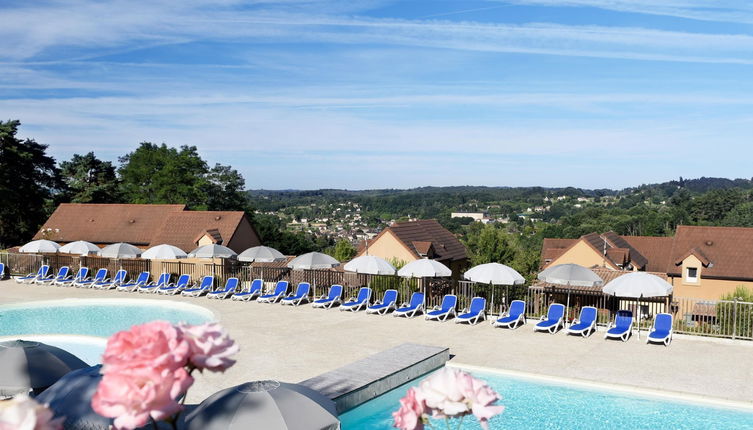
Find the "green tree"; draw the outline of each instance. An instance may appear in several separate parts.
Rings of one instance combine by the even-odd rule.
[[[119,170],[125,200],[131,203],[164,204],[184,204],[193,209],[207,209],[208,205],[207,191],[209,187],[207,176],[209,171],[206,162],[198,155],[196,147],[190,146],[182,146],[178,149],[168,147],[164,144],[159,146],[145,141],[134,151],[118,159],[122,164]]]
[[[515,256],[516,251],[513,244],[508,235],[503,229],[495,227],[495,224],[487,224],[480,228],[473,228],[469,233],[466,242],[470,252],[471,261],[473,265],[495,262],[509,264]]]
[[[245,181],[242,175],[236,170],[224,165],[216,164],[206,175],[207,182],[205,194],[208,196],[207,204],[208,210],[228,210],[239,211],[243,210],[248,211],[250,207],[248,197],[245,190]]]
[[[722,224],[726,226],[747,227],[753,227],[753,202],[746,202],[736,206],[727,214],[722,222]]]
[[[113,203],[120,202],[119,185],[114,167],[111,162],[99,160],[92,151],[84,155],[74,154],[71,160],[62,162],[60,166],[63,179],[67,186],[68,196],[69,201],[76,203]]]
[[[350,241],[346,239],[341,239],[332,247],[330,247],[325,250],[326,253],[341,262],[345,262],[351,260],[355,256],[357,251]]]
[[[40,144],[31,139],[21,140],[16,137],[20,122],[15,120],[0,123],[0,194],[3,198],[4,204],[0,205],[0,247],[17,245],[27,241],[34,235],[47,216],[51,201],[63,187],[59,171],[54,160],[46,154],[47,145]]]

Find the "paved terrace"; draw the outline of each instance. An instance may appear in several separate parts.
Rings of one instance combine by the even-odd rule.
[[[241,346],[237,364],[224,374],[199,375],[189,395],[189,401],[199,401],[217,390],[251,380],[270,379],[292,382],[305,380],[406,342],[449,347],[452,363],[479,366],[583,380],[692,394],[753,403],[753,342],[702,339],[678,335],[670,347],[647,345],[634,337],[627,342],[605,341],[601,332],[587,339],[559,334],[533,333],[531,323],[516,330],[494,329],[487,323],[473,326],[425,321],[421,318],[407,319],[328,310],[265,304],[188,298],[59,287],[19,285],[12,281],[1,281],[0,286],[0,304],[37,300],[53,300],[57,298],[142,298],[185,301],[211,309]]]

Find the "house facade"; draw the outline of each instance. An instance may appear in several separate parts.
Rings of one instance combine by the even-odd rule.
[[[389,261],[394,260],[409,262],[424,258],[434,259],[448,266],[453,272],[453,278],[458,279],[461,273],[468,265],[468,255],[465,246],[449,231],[443,227],[435,220],[416,220],[418,221],[400,222],[394,223],[380,232],[377,236],[363,243],[359,248],[358,256],[367,254],[377,256]]]
[[[692,226],[678,226],[675,235],[670,237],[620,236],[613,232],[588,234],[576,239],[544,239],[541,254],[541,268],[559,264],[574,263],[593,268],[600,268],[617,271],[645,271],[666,274],[667,279],[674,287],[673,292],[674,296],[716,301],[741,286],[753,289],[753,228]]]
[[[260,238],[243,211],[187,211],[184,205],[114,204],[85,204],[63,203],[57,208],[33,238],[54,240],[62,245],[77,240],[89,241],[101,247],[118,242],[126,242],[144,249],[160,244],[167,243],[188,252],[199,246],[213,243],[224,245],[238,252],[261,244]]]

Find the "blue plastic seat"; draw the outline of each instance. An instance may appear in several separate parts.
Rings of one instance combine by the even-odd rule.
[[[150,272],[146,271],[142,271],[138,276],[136,280],[128,283],[124,283],[116,287],[118,291],[134,291],[141,287],[145,285],[149,282]]]
[[[330,308],[341,303],[342,296],[343,290],[343,285],[335,284],[330,287],[328,294],[326,296],[322,296],[318,299],[312,302],[312,307],[317,308]]]
[[[671,343],[673,330],[673,319],[671,314],[665,313],[659,313],[655,316],[653,326],[649,333],[646,340],[646,343],[652,342],[659,343],[663,343],[666,347]]]
[[[97,281],[95,276],[95,281],[92,287],[99,289],[111,289],[119,286],[126,282],[127,272],[125,269],[121,269],[116,272],[115,276],[111,279],[105,279],[101,281]]]
[[[160,288],[167,286],[170,282],[171,275],[168,273],[162,273],[156,282],[152,282],[138,287],[137,291],[141,293],[152,293],[156,291]]]
[[[372,292],[371,288],[367,287],[361,287],[356,298],[351,298],[340,306],[340,311],[350,311],[354,312],[358,311],[362,309],[366,309],[369,305],[370,300]]]
[[[187,288],[191,280],[190,275],[186,274],[182,274],[174,284],[168,284],[160,288],[156,291],[160,294],[173,295]]]
[[[423,293],[419,292],[414,292],[411,297],[410,302],[401,304],[393,313],[393,316],[398,317],[403,316],[401,317],[411,318],[415,316],[420,312],[423,312],[425,297]]]
[[[27,275],[14,278],[17,283],[34,283],[38,279],[46,277],[49,271],[49,265],[42,265],[36,273],[31,273]]]
[[[592,306],[583,306],[581,310],[578,320],[575,320],[571,326],[567,329],[567,333],[570,334],[580,335],[584,337],[587,337],[596,332],[596,327],[598,312],[596,308]]]
[[[257,302],[262,303],[275,303],[283,298],[287,292],[289,283],[286,281],[278,281],[275,288],[274,292],[270,294],[263,295],[257,298]]]
[[[552,334],[556,333],[559,329],[564,327],[564,322],[565,306],[558,303],[552,303],[549,308],[546,316],[542,316],[541,321],[534,326],[534,331],[546,331]]]
[[[234,277],[226,279],[226,283],[224,288],[220,290],[212,292],[207,293],[207,298],[214,299],[225,299],[230,295],[236,292],[239,282],[238,278]]]
[[[290,305],[297,306],[304,302],[307,302],[310,291],[310,283],[306,282],[300,282],[297,287],[296,292],[289,295],[281,300],[281,304],[286,305]]]
[[[54,284],[60,286],[79,286],[79,283],[88,281],[89,268],[85,267],[80,267],[76,274],[71,279],[70,277],[64,280],[60,281],[55,281]]]
[[[70,270],[68,266],[62,266],[58,271],[57,275],[54,276],[52,275],[42,277],[35,280],[34,283],[41,284],[48,283],[52,285],[57,282],[62,282],[69,279],[69,272]]]
[[[201,296],[210,292],[214,282],[214,276],[209,275],[202,277],[202,278],[198,286],[193,287],[184,289],[181,293],[182,296],[191,297],[197,297]]]
[[[397,308],[398,291],[393,289],[389,289],[385,291],[383,299],[381,301],[377,300],[374,304],[366,308],[366,314],[374,314],[383,315]]]
[[[425,317],[426,320],[432,320],[445,321],[451,316],[455,316],[455,311],[457,304],[457,296],[449,294],[444,296],[441,305],[432,309],[431,311],[426,312]]]
[[[510,304],[508,311],[495,321],[492,321],[492,325],[496,327],[515,328],[519,327],[521,325],[525,324],[525,313],[526,305],[524,301],[520,300],[513,300]]]
[[[246,301],[251,300],[257,298],[261,294],[263,286],[263,279],[254,279],[251,283],[248,290],[234,293],[231,297],[231,300],[242,301]]]
[[[631,334],[633,322],[633,315],[631,311],[625,310],[618,311],[614,322],[609,325],[605,334],[605,338],[620,338],[623,342],[627,341]]]
[[[474,297],[471,301],[470,308],[461,310],[461,313],[453,320],[457,323],[466,323],[474,325],[486,318],[485,317],[486,299],[481,297]]]

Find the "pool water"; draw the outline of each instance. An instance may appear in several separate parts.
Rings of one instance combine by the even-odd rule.
[[[106,347],[107,339],[100,337],[73,335],[24,335],[23,340],[39,342],[60,348],[73,354],[89,365],[101,364],[101,357]],[[0,337],[0,342],[5,341],[9,341],[18,339],[17,335],[16,336]]]
[[[155,320],[166,320],[174,323],[185,322],[191,324],[201,324],[215,319],[213,312],[202,307],[185,303],[161,300],[135,299],[66,299],[57,301],[35,302],[0,306],[0,336],[12,336],[28,334],[66,334],[108,337],[116,332],[129,329],[131,326]]]
[[[620,392],[542,383],[490,373],[474,372],[475,376],[484,380],[504,398],[499,403],[505,406],[505,412],[489,420],[491,429],[669,429],[696,429],[700,430],[715,429],[753,429],[753,413],[742,410],[717,408],[698,404],[675,402],[657,398],[628,395]],[[368,429],[394,429],[391,413],[399,409],[399,401],[410,387],[418,385],[418,381],[413,381],[340,415],[343,430]],[[475,418],[466,417],[461,428],[479,430],[480,426]],[[433,428],[445,428],[443,422],[436,422]],[[452,422],[452,429],[456,428],[458,422]]]

